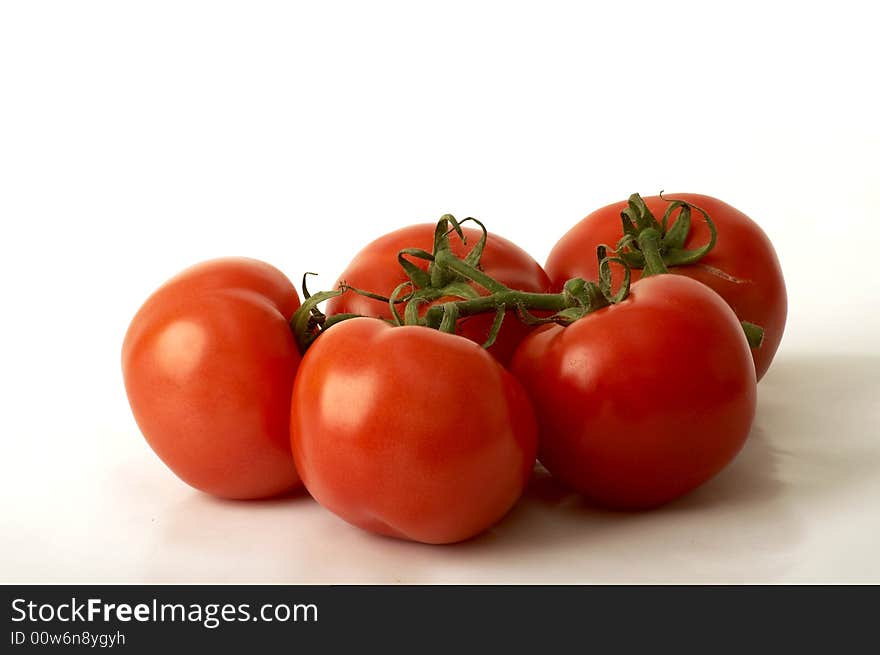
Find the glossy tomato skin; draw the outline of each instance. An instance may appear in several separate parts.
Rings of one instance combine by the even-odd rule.
[[[174,473],[190,485],[214,496],[238,499],[269,497],[299,486],[289,442],[290,393],[300,357],[287,321],[300,304],[295,288],[281,272],[266,263],[246,258],[226,258],[203,262],[180,273],[153,293],[135,315],[125,337],[122,353],[122,366],[127,395],[136,420],[149,445]]]
[[[670,272],[695,279],[707,285],[723,297],[741,320],[758,324],[765,330],[762,346],[752,352],[758,379],[761,379],[768,369],[781,341],[787,316],[787,296],[783,275],[774,247],[761,228],[744,213],[713,197],[689,193],[663,195],[668,200],[683,200],[705,210],[717,228],[716,246],[696,264],[671,268]],[[565,281],[573,277],[582,277],[588,280],[596,280],[598,263],[595,256],[596,246],[606,244],[613,247],[622,236],[620,213],[627,205],[625,200],[602,208],[590,214],[563,236],[550,253],[546,265],[554,290],[560,290]],[[692,228],[684,247],[695,248],[708,242],[710,233],[700,213],[693,211]],[[649,209],[660,221],[669,203],[657,196],[643,198]],[[633,280],[639,279],[641,270],[632,269]]]
[[[539,460],[560,481],[602,506],[617,509],[642,509],[658,506],[683,495],[711,478],[732,460],[745,442],[755,413],[756,377],[748,346],[738,320],[722,299],[708,288],[684,276],[666,275],[648,277],[633,285],[629,299],[591,314],[566,327],[551,324],[526,337],[514,357],[511,370],[525,387],[533,403],[539,425]]]
[[[397,259],[398,252],[406,248],[417,248],[432,251],[435,224],[417,224],[397,230],[376,239],[359,252],[339,277],[340,282],[345,282],[354,287],[387,296],[401,283],[408,279]],[[550,281],[543,269],[529,254],[507,239],[490,233],[481,260],[481,269],[491,277],[511,288],[531,292],[548,292]],[[327,314],[353,313],[383,318],[392,318],[388,304],[350,292],[327,301]],[[503,365],[508,362],[518,344],[532,329],[509,312],[495,343],[488,349]],[[486,342],[494,317],[490,313],[459,319],[457,333],[479,344]],[[462,258],[482,236],[478,229],[463,227],[468,244],[463,244],[455,234],[450,237],[452,251]],[[410,258],[418,266],[427,270],[428,261]]]
[[[373,318],[355,318],[339,323],[321,335],[304,356],[294,387],[291,417],[291,442],[297,466],[306,488],[319,503],[353,525],[378,534],[432,544],[452,543],[470,538],[496,523],[518,500],[532,471],[536,450],[536,425],[529,401],[518,382],[482,348],[464,338],[421,327],[392,327]]]

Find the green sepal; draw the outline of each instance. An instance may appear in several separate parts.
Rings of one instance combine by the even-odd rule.
[[[399,263],[416,288],[423,288],[431,285],[431,275],[408,260],[405,256],[410,256],[433,262],[434,258],[432,254],[417,248],[407,248],[399,252],[397,256]]]
[[[657,274],[667,267],[694,264],[714,248],[717,238],[717,231],[711,218],[705,210],[686,201],[664,198],[661,191],[661,198],[669,203],[663,216],[662,222],[658,222],[638,194],[631,195],[627,202],[628,206],[621,214],[623,225],[623,234],[616,246],[616,254],[632,268],[651,268],[649,274]],[[701,247],[693,249],[685,249],[684,245],[691,231],[693,210],[700,212],[710,231],[710,240]],[[654,231],[659,235],[659,239],[650,238],[645,240],[644,233]],[[676,209],[681,209],[671,224],[669,224]],[[645,255],[645,242],[652,252]]]
[[[325,291],[310,295],[294,313],[289,322],[300,353],[304,354],[310,344],[318,335],[318,323],[324,319],[324,314],[317,309],[318,304],[331,298],[336,297],[344,293],[343,288],[331,291]]]
[[[691,210],[689,204],[676,201],[668,206],[663,219],[663,245],[665,249],[670,250],[682,249],[691,229]],[[679,206],[681,210],[671,226],[667,230],[667,222],[672,213]]]
[[[437,289],[431,289],[432,295],[437,298],[446,296],[470,299],[479,297],[481,294],[469,284],[465,282],[452,282],[441,288]]]
[[[442,332],[454,334],[459,313],[457,305],[453,302],[443,303],[443,316],[438,329]]]
[[[583,307],[573,307],[557,311],[550,320],[554,322],[566,325],[573,323],[584,316],[585,312]]]
[[[764,335],[764,331],[762,327],[753,323],[745,321],[741,321],[741,324],[749,344],[750,348],[755,349],[760,348],[763,342]]]
[[[487,349],[491,347],[495,342],[499,333],[506,315],[506,306],[502,304],[498,308],[488,334],[487,340],[482,345],[483,348]]]
[[[482,222],[472,217],[467,217],[462,223],[469,221],[476,223],[481,230],[481,237],[471,250],[468,253],[464,259],[465,263],[475,268],[479,267],[481,258],[482,257],[487,240],[488,234],[487,230]],[[464,237],[462,234],[462,239],[464,242]]]

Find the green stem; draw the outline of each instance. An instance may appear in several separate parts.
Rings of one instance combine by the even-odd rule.
[[[290,319],[289,323],[301,355],[305,353],[308,347],[318,336],[319,326],[324,326],[329,319],[323,313],[318,310],[317,305],[331,298],[342,294],[344,290],[322,291],[308,296]],[[347,315],[348,319],[355,315]]]
[[[499,306],[514,307],[521,307],[530,310],[557,312],[569,308],[579,306],[564,293],[550,294],[518,291],[508,289],[474,299],[456,301],[433,306],[425,313],[424,320],[429,326],[438,320],[445,312],[445,306],[455,306],[458,318],[492,312],[496,312]]]
[[[661,235],[655,228],[648,228],[641,231],[637,238],[637,243],[640,251],[644,257],[645,263],[643,277],[668,273],[668,268],[664,262],[660,251],[661,245]]]
[[[436,253],[434,263],[438,267],[442,267],[455,272],[469,279],[492,293],[507,291],[507,287],[481,271],[477,268],[465,262],[457,257],[449,250],[443,250]]]
[[[647,275],[655,275],[666,271],[661,269],[659,262],[665,267],[690,265],[696,263],[712,250],[716,244],[717,234],[715,226],[710,216],[704,209],[685,201],[665,198],[661,193],[660,198],[669,203],[660,223],[656,219],[638,194],[632,194],[627,202],[628,206],[621,213],[622,228],[623,233],[615,248],[618,256],[625,260],[631,268],[645,268]],[[709,231],[709,240],[701,247],[685,250],[684,245],[691,231],[691,218],[692,210],[699,212],[702,216]],[[650,266],[647,261],[648,253],[644,252],[642,246],[643,240],[649,243],[648,247],[660,254]],[[679,214],[673,219],[675,210],[679,210]],[[656,235],[657,248],[653,247]]]
[[[762,327],[758,325],[745,321],[740,321],[751,349],[761,348],[760,347],[763,341],[764,332]]]

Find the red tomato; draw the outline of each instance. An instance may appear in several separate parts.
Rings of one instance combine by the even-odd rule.
[[[320,336],[305,354],[294,385],[291,419],[291,443],[299,473],[307,489],[320,504],[350,523],[375,533],[432,544],[456,542],[472,537],[498,521],[520,497],[532,469],[536,450],[536,426],[530,404],[518,382],[481,347],[461,337],[418,326],[393,327],[373,318],[353,318],[340,323]]]
[[[141,431],[157,455],[186,483],[209,494],[230,498],[257,498],[275,495],[299,485],[289,443],[290,392],[300,358],[288,321],[300,303],[294,286],[280,271],[262,262],[241,257],[208,261],[187,269],[159,288],[137,312],[125,336],[122,354],[123,375],[130,405]]]
[[[401,283],[408,279],[397,259],[398,252],[406,248],[419,248],[430,252],[433,244],[435,224],[419,224],[400,229],[376,239],[359,252],[338,279],[357,288],[388,296]],[[545,272],[531,256],[513,243],[497,235],[489,234],[481,260],[481,270],[509,288],[532,292],[545,292],[549,290],[550,282]],[[327,301],[327,314],[353,313],[383,318],[392,318],[388,304],[350,292]],[[507,363],[521,339],[533,329],[517,319],[513,312],[509,312],[494,344],[488,349],[500,362]],[[491,313],[459,319],[456,333],[480,344],[486,342],[494,317]],[[463,257],[481,236],[480,230],[467,227],[463,229],[467,239],[467,246],[454,234],[450,238],[453,254]],[[423,270],[427,269],[428,262],[420,259],[411,260]],[[486,292],[476,285],[471,285],[481,293]],[[400,314],[405,310],[401,305]]]
[[[514,356],[511,370],[526,387],[539,422],[539,460],[555,476],[599,505],[622,509],[648,508],[666,503],[696,488],[720,471],[740,450],[748,434],[756,407],[756,379],[748,345],[736,316],[717,294],[689,278],[667,274],[649,277],[633,285],[628,299],[583,317],[567,327],[548,325],[526,337]]]
[[[694,278],[712,288],[724,298],[741,320],[760,325],[764,330],[763,344],[753,354],[758,380],[766,372],[778,348],[783,334],[787,311],[787,296],[781,268],[773,246],[759,226],[743,213],[721,201],[705,195],[684,193],[664,195],[668,200],[683,200],[705,210],[717,228],[717,241],[713,249],[696,264],[669,268],[670,272]],[[613,248],[623,234],[620,213],[627,205],[625,200],[602,208],[590,214],[563,236],[550,253],[545,267],[555,290],[560,290],[565,281],[573,277],[581,277],[588,280],[596,279],[598,263],[595,254],[597,245],[606,244]],[[692,216],[692,228],[684,248],[695,248],[709,241],[710,233],[701,215],[695,211]],[[669,203],[658,196],[642,198],[659,221]],[[633,281],[640,279],[641,270],[632,269]]]

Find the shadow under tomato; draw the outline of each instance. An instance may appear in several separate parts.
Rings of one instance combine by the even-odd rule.
[[[155,562],[147,565],[150,581],[377,583],[439,583],[766,582],[784,578],[806,533],[804,519],[818,502],[825,507],[851,502],[847,496],[880,471],[880,452],[873,437],[880,420],[880,358],[790,355],[782,353],[759,387],[758,413],[747,445],[726,470],[692,493],[655,511],[617,512],[596,509],[538,467],[522,499],[498,525],[474,539],[450,546],[428,546],[369,534],[350,526],[319,506],[304,492],[264,501],[225,501],[192,491],[158,518]]]
[[[522,500],[506,518],[485,535],[461,545],[462,557],[478,557],[481,551],[514,553],[521,564],[519,582],[554,581],[533,573],[535,562],[555,557],[568,562],[571,572],[568,581],[657,582],[696,579],[723,582],[770,581],[782,575],[792,564],[791,554],[804,538],[805,528],[801,516],[811,511],[811,503],[820,502],[834,506],[880,472],[880,450],[875,439],[866,439],[880,422],[880,357],[795,354],[780,357],[759,387],[758,411],[753,429],[743,450],[725,470],[695,491],[659,509],[641,512],[614,512],[592,507],[585,499],[564,487],[539,466]]]
[[[309,501],[313,500],[305,488],[301,485],[296,488],[270,497],[255,499],[230,499],[213,496],[199,492],[200,495],[205,497],[207,501],[222,504],[236,505],[245,504],[254,508],[267,507],[271,507],[282,504],[288,504],[294,501]]]
[[[592,504],[581,495],[565,486],[538,464],[520,503],[495,530],[504,531],[515,530],[517,522],[522,519],[533,521],[532,510],[537,510],[550,516],[571,519],[576,532],[581,532],[576,522],[596,523],[606,528],[616,525],[638,522],[652,516],[676,513],[699,512],[723,507],[729,510],[741,506],[752,506],[773,502],[784,487],[777,474],[778,451],[769,443],[762,428],[756,424],[742,450],[728,467],[702,486],[677,500],[655,509],[640,511],[621,511],[605,509]]]
[[[866,482],[877,479],[880,472],[880,356],[845,354],[800,354],[786,358],[772,368],[759,386],[759,419],[789,474],[788,483],[796,488],[800,498],[830,500],[841,498],[841,510],[847,509],[842,497],[855,492]]]
[[[305,515],[319,509],[309,494],[302,487],[270,498],[254,500],[236,500],[219,498],[194,490],[185,490],[166,512],[156,517],[156,541],[152,552],[145,563],[144,575],[147,582],[170,583],[192,583],[277,582],[274,564],[285,556],[286,545],[297,538],[305,522]]]

